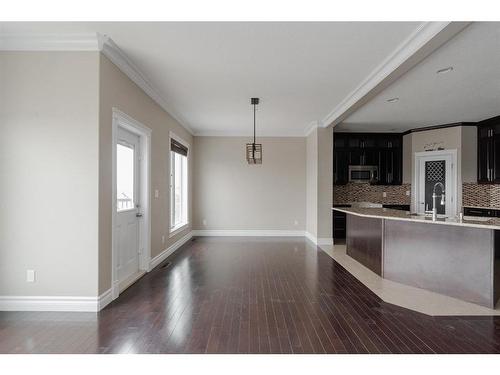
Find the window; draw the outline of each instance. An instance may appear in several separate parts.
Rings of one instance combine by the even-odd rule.
[[[121,144],[117,144],[117,211],[122,211],[134,209],[134,187],[135,183],[134,174],[134,148]]]
[[[170,208],[171,212],[170,231],[174,232],[179,229],[188,224],[188,148],[178,141],[172,138],[171,139],[170,164]]]

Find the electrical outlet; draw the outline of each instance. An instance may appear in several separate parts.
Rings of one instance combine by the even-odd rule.
[[[385,192],[383,192],[383,197],[387,197],[387,193]]]
[[[157,189],[155,189],[154,193],[154,197],[157,198],[159,198],[159,190]]]
[[[296,227],[299,223],[299,221],[298,220],[294,220],[294,224]]]
[[[203,219],[202,222],[205,227],[207,224],[207,220],[205,219]]]
[[[406,192],[406,196],[410,196],[410,192],[408,189]]]
[[[26,273],[26,281],[31,283],[35,282],[35,271],[33,270],[27,270]]]
[[[163,234],[161,240],[163,245],[164,243],[165,245],[165,237]]]

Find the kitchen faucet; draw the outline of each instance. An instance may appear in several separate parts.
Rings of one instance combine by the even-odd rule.
[[[432,198],[433,200],[432,219],[434,222],[437,218],[437,213],[436,200],[438,196],[436,193],[436,188],[439,186],[441,189],[441,200],[440,204],[443,205],[445,204],[445,189],[444,185],[440,182],[438,182],[434,185],[433,190]]]

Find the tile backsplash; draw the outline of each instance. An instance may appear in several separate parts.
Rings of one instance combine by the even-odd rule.
[[[500,185],[479,184],[475,183],[465,183],[464,181],[462,191],[462,202],[463,206],[483,207],[487,207],[496,208],[500,209]]]
[[[366,202],[386,204],[411,204],[411,196],[406,194],[407,191],[411,191],[411,184],[406,184],[393,186],[371,185],[367,183],[350,183],[343,185],[334,185],[333,190],[333,204],[344,204],[354,202]],[[462,189],[462,202],[463,206],[500,208],[500,184],[494,185],[471,183],[464,182]],[[385,198],[383,195],[384,191],[386,194]]]
[[[352,202],[366,202],[388,204],[410,204],[411,200],[411,195],[406,195],[407,191],[411,191],[411,184],[393,185],[371,185],[368,183],[348,183],[344,185],[333,185],[333,204],[344,204]]]

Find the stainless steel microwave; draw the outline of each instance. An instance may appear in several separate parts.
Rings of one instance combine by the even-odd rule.
[[[349,175],[349,182],[358,183],[364,183],[373,182],[378,180],[378,166],[358,165],[350,165],[348,169]]]

